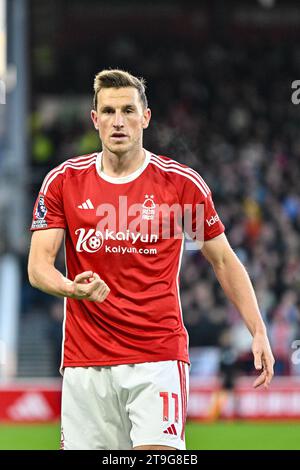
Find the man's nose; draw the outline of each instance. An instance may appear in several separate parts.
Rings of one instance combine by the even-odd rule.
[[[116,111],[114,118],[114,121],[113,126],[119,128],[124,126],[124,121],[123,116],[121,112]]]

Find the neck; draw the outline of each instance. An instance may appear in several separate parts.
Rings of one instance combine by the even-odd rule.
[[[132,173],[141,167],[145,159],[145,153],[143,148],[139,148],[139,149],[125,153],[121,154],[117,154],[113,153],[107,149],[103,149],[101,166],[101,171],[105,173],[106,175],[114,177],[121,177],[126,176]]]

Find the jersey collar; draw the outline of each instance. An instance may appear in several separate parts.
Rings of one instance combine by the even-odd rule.
[[[106,175],[105,173],[101,171],[102,152],[101,152],[97,154],[96,167],[97,172],[100,177],[106,181],[113,184],[122,184],[130,182],[134,180],[139,177],[149,164],[151,154],[150,153],[150,152],[145,149],[143,149],[145,153],[145,159],[141,167],[140,167],[134,172],[128,175],[121,177],[114,177]]]

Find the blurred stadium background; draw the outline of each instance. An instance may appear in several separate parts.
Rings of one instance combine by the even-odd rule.
[[[233,306],[228,303],[217,284],[214,274],[198,252],[186,251],[181,271],[181,290],[185,322],[190,334],[192,369],[187,441],[189,449],[300,449],[300,301],[300,133],[300,108],[292,98],[294,80],[300,79],[300,7],[298,1],[286,0],[169,1],[37,0],[0,0],[0,449],[57,449],[59,445],[59,413],[61,380],[58,374],[61,340],[62,302],[31,288],[26,273],[32,207],[43,178],[47,171],[71,156],[88,153],[100,147],[89,117],[94,74],[105,67],[120,67],[146,78],[153,120],[145,135],[145,147],[190,165],[200,172],[213,190],[217,208],[227,228],[227,236],[252,278],[276,358],[276,376],[270,390],[252,390],[253,372],[250,337]],[[63,271],[63,253],[57,262]]]

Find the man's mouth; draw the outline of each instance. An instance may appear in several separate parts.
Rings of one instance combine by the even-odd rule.
[[[115,132],[110,136],[114,139],[118,140],[126,138],[128,136],[124,133],[120,132]]]

